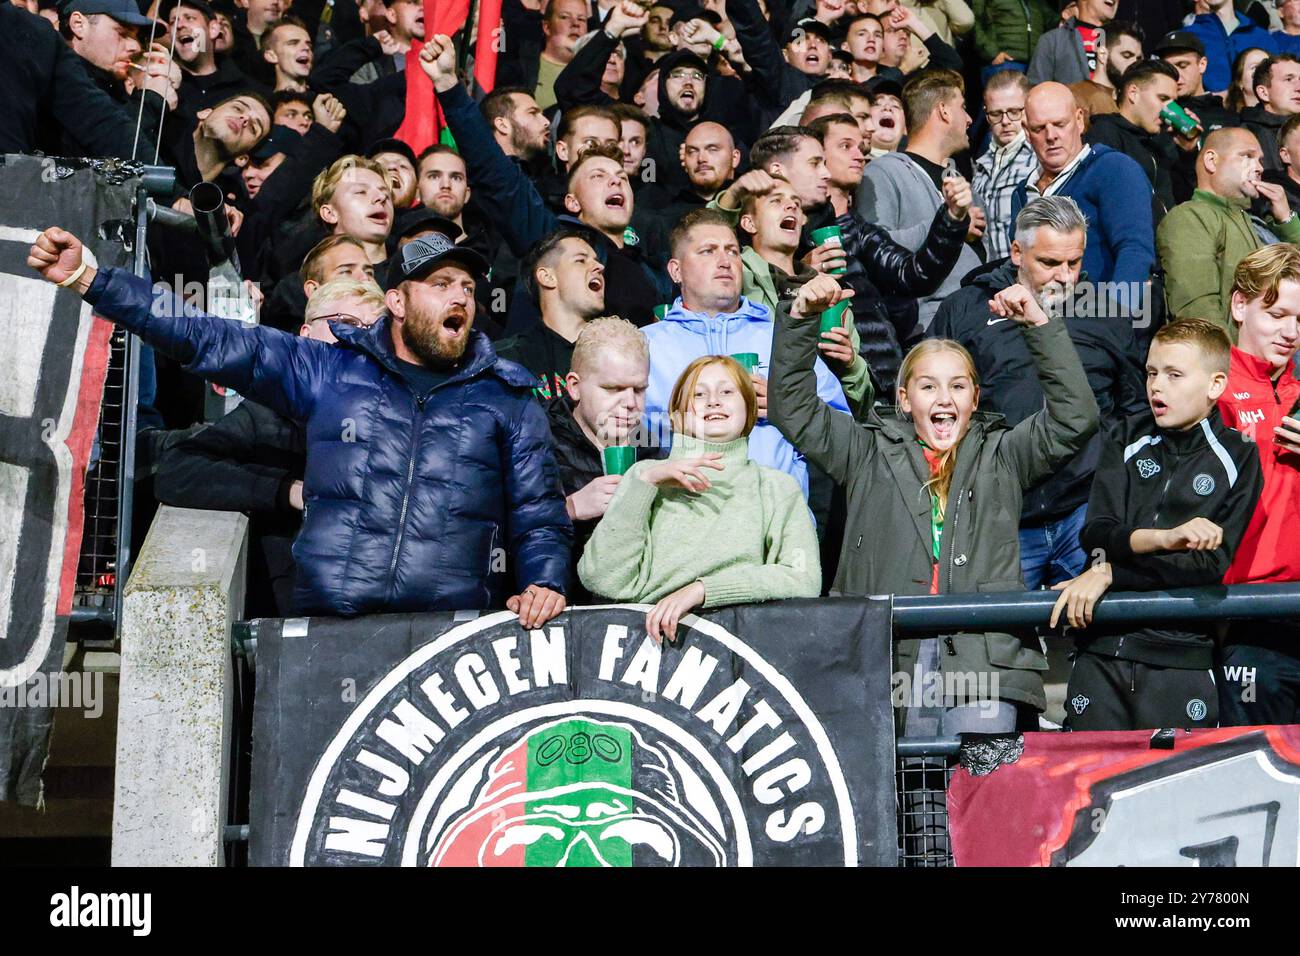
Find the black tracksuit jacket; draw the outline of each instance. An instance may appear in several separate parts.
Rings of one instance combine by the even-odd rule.
[[[1088,516],[1079,541],[1090,555],[1110,562],[1113,573],[1112,591],[1156,590],[1220,584],[1258,503],[1263,481],[1257,450],[1245,434],[1225,425],[1216,408],[1207,419],[1185,431],[1159,429],[1149,413],[1141,413],[1115,425],[1105,437],[1090,497]],[[1202,669],[1212,667],[1212,640],[1205,629],[1169,626],[1099,629],[1094,626],[1081,633],[1079,648],[1104,656],[1119,658],[1157,666]],[[1128,539],[1136,529],[1171,529],[1196,517],[1203,517],[1223,528],[1223,543],[1215,550],[1134,554]]]

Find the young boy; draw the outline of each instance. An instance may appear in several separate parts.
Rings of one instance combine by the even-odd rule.
[[[1232,349],[1227,388],[1218,403],[1224,421],[1254,439],[1262,469],[1264,491],[1225,578],[1227,584],[1300,581],[1300,575],[1300,418],[1290,412],[1300,398],[1300,385],[1292,363],[1300,341],[1300,248],[1286,243],[1263,247],[1242,260],[1236,269],[1231,297],[1231,320],[1238,325],[1238,345]],[[1223,651],[1223,680],[1219,685],[1222,724],[1229,726],[1291,724],[1300,721],[1300,629],[1294,622],[1253,620],[1230,623]]]
[[[1228,382],[1230,343],[1221,327],[1204,320],[1189,319],[1172,322],[1155,333],[1147,360],[1147,394],[1152,413],[1133,416],[1113,428],[1103,444],[1080,542],[1095,564],[1074,580],[1055,586],[1063,591],[1052,613],[1052,626],[1063,616],[1073,628],[1088,629],[1078,637],[1074,667],[1067,690],[1066,729],[1111,730],[1217,726],[1219,703],[1212,667],[1213,642],[1206,627],[1178,624],[1141,627],[1090,628],[1095,601],[1111,586],[1125,592],[1220,584],[1261,495],[1262,478],[1258,457],[1249,438],[1225,425],[1215,407]]]

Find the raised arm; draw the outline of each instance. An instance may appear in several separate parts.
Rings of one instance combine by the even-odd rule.
[[[543,199],[525,173],[507,157],[496,142],[486,121],[457,79],[454,66],[454,48],[449,37],[434,36],[422,49],[419,61],[432,80],[445,118],[465,162],[476,200],[517,257],[522,259],[536,242],[556,228],[558,219],[545,206]]]
[[[768,418],[794,446],[798,451],[840,483],[847,481],[854,462],[867,453],[870,436],[852,417],[830,407],[818,394],[815,364],[820,325],[818,319],[820,312],[845,296],[832,276],[820,275],[805,283],[787,315],[779,309],[774,311],[775,326],[768,389]]]
[[[951,197],[936,214],[930,225],[924,241],[915,252],[893,240],[883,228],[865,222],[856,216],[851,217],[861,224],[852,240],[846,239],[847,250],[860,261],[875,286],[884,294],[911,297],[928,295],[936,290],[952,270],[960,255],[969,227],[970,187],[962,179],[959,186],[952,180]]]
[[[1016,285],[996,294],[990,305],[997,314],[1021,324],[1025,342],[1033,359],[1045,400],[1044,408],[1015,426],[1003,439],[999,453],[1019,478],[1022,489],[1031,487],[1080,450],[1099,427],[1099,410],[1084,370],[1063,320],[1049,320],[1027,288]]]
[[[233,389],[298,421],[309,417],[319,384],[330,379],[328,368],[339,354],[332,346],[269,329],[208,315],[170,294],[156,293],[149,281],[117,268],[96,269],[83,261],[82,243],[67,232],[54,226],[42,233],[29,252],[28,265],[56,284],[66,283],[104,318],[119,323],[162,352],[176,359],[188,371]]]
[[[780,94],[782,69],[786,64],[781,48],[774,37],[769,22],[764,18],[756,0],[726,0],[726,14],[736,32],[736,38],[750,71],[745,77],[745,82],[765,104],[779,108],[785,107]]]

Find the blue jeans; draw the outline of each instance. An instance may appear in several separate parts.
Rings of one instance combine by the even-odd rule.
[[[1087,504],[1083,504],[1069,515],[1055,521],[1033,526],[1022,526],[1019,531],[1021,569],[1026,588],[1034,590],[1076,577],[1086,568],[1087,556],[1079,544],[1079,535],[1086,517]]]

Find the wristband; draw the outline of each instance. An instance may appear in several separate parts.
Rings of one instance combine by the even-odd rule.
[[[63,288],[71,288],[82,276],[86,272],[88,265],[83,258],[82,262],[76,270],[66,279],[57,284]]]
[[[721,51],[726,44],[726,36],[720,32],[719,34],[712,43],[712,48],[716,51]]]

